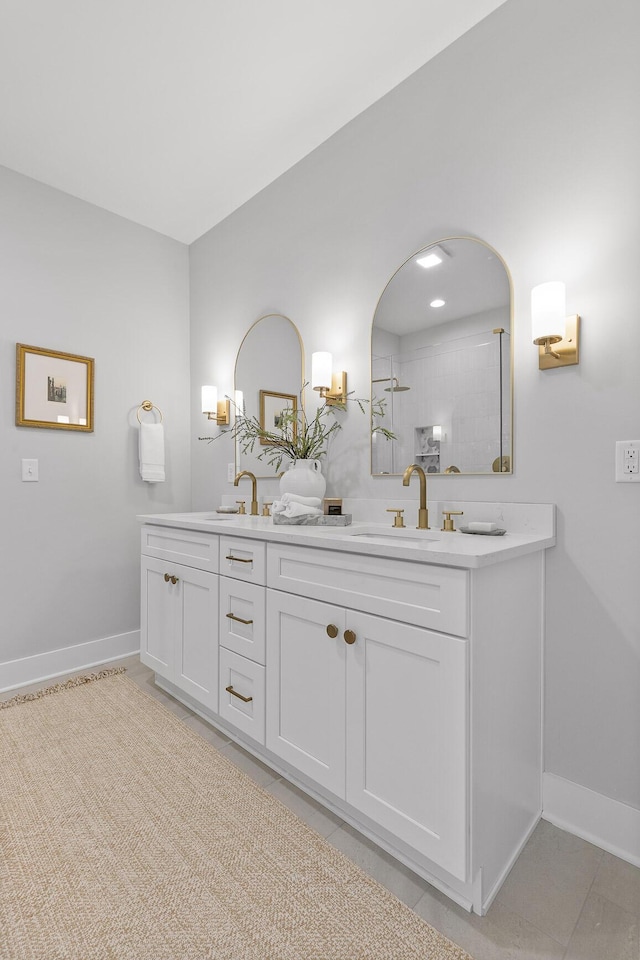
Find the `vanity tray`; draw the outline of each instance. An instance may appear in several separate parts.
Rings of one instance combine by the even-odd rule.
[[[348,514],[336,515],[306,515],[294,517],[285,517],[281,514],[273,514],[273,521],[274,525],[297,525],[320,526],[326,526],[337,527],[350,525],[352,521],[352,515]]]
[[[506,529],[497,529],[490,531],[472,530],[466,527],[458,527],[459,531],[465,534],[487,536],[501,536],[506,533]]]

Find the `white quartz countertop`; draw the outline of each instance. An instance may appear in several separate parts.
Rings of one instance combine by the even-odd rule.
[[[506,532],[504,536],[475,535],[445,532],[435,528],[427,531],[421,531],[409,526],[396,530],[390,524],[370,523],[356,521],[345,527],[325,526],[274,525],[272,518],[222,514],[205,512],[144,515],[137,517],[141,523],[157,525],[280,543],[288,543],[371,556],[385,557],[453,567],[476,568],[500,562],[554,546],[556,541],[555,535],[551,530],[535,532]]]

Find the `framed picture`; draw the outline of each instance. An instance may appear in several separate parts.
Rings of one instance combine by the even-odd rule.
[[[288,433],[291,439],[295,440],[297,433],[297,423],[289,420],[286,425],[283,420],[283,411],[297,411],[297,396],[260,390],[260,428],[271,434],[285,435],[284,427],[288,426]],[[270,445],[271,441],[261,438],[259,444]]]
[[[16,425],[21,426],[93,432],[94,380],[94,360],[90,358],[17,343],[16,360]]]

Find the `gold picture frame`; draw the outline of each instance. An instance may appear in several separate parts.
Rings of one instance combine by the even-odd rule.
[[[16,348],[16,426],[92,432],[94,428],[94,359],[73,354],[17,343]]]
[[[272,434],[280,434],[278,419],[284,409],[291,409],[295,414],[297,410],[297,396],[293,394],[287,394],[261,390],[259,394],[260,400],[260,429]],[[292,438],[295,442],[297,435],[297,423],[293,422]],[[260,437],[260,445],[271,445],[275,442]]]

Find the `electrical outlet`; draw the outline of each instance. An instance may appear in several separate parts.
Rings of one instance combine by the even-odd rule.
[[[233,483],[235,476],[235,464],[231,461],[227,466],[227,482]]]
[[[616,482],[640,482],[640,441],[616,441]]]

